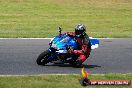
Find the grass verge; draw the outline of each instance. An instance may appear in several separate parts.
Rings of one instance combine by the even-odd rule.
[[[18,37],[27,38],[37,38],[52,37],[56,35],[57,34],[56,30],[58,26],[62,27],[64,32],[67,31],[74,31],[74,27],[79,23],[82,23],[86,25],[88,29],[87,33],[91,36],[96,37],[111,37],[122,38],[120,37],[127,38],[132,38],[132,0],[0,0],[0,37],[9,38],[20,38]]]
[[[3,88],[83,88],[79,83],[78,79],[82,78],[81,77],[80,75],[43,75],[41,76],[1,76],[0,79],[0,87]],[[91,80],[100,79],[121,79],[132,80],[132,74],[105,74],[101,75],[103,74],[98,74],[96,75],[90,74],[89,77]],[[132,85],[128,86],[87,86],[87,88],[128,88],[132,87]]]

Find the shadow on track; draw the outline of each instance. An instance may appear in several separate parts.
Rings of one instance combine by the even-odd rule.
[[[56,63],[52,64],[48,64],[44,66],[53,66],[64,67],[68,67],[77,68],[77,67],[72,66],[74,65],[68,64],[59,63]],[[82,64],[82,66],[78,68],[81,68],[82,68],[82,67],[90,69],[93,68],[101,68],[101,66],[97,65],[90,65]]]
[[[101,66],[97,65],[86,65],[84,63],[82,67],[86,68],[90,68],[88,69],[93,68],[101,68]]]

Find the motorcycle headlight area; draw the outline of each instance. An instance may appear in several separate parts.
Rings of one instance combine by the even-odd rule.
[[[50,46],[56,49],[59,50],[59,49],[56,44],[52,43],[52,46]]]

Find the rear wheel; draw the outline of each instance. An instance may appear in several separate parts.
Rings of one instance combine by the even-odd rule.
[[[51,53],[47,50],[43,52],[38,56],[38,57],[36,61],[38,65],[44,65],[48,63],[49,61],[48,62],[48,58],[50,54]]]
[[[77,57],[79,56],[74,55],[73,57],[72,55],[72,60],[70,62],[71,65],[78,68],[82,67],[82,61]]]
[[[80,68],[82,67],[82,63],[77,62],[73,62],[71,63],[70,63],[73,67]]]

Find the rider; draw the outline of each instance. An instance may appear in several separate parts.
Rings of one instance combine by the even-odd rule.
[[[75,63],[76,61],[75,65],[79,67],[80,66],[81,66],[84,61],[89,57],[91,50],[91,45],[90,40],[87,34],[86,33],[86,29],[85,25],[81,24],[78,24],[75,29],[75,32],[67,32],[68,35],[75,37],[76,42],[80,45],[79,46],[78,50],[75,50],[71,48],[70,50],[69,48],[69,54],[70,52],[73,56],[72,55],[72,59],[76,60]]]

